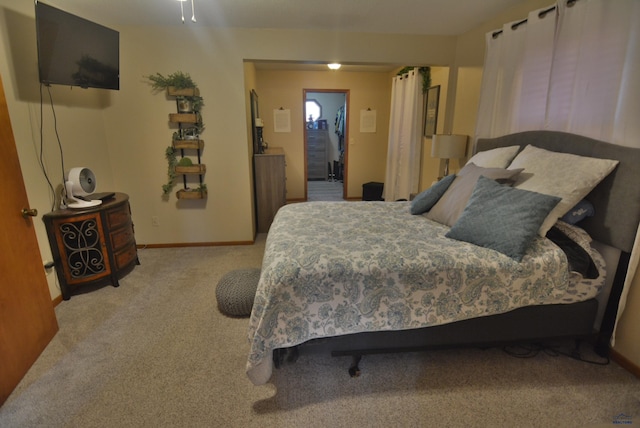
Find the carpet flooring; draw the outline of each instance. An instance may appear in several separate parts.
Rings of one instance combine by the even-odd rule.
[[[307,201],[343,201],[343,183],[339,181],[307,181]]]
[[[266,237],[259,235],[256,244],[247,246],[149,249],[139,249],[140,265],[120,282],[120,287],[105,286],[75,295],[55,308],[61,329],[0,410],[0,427],[430,427],[574,427],[640,424],[640,380],[615,364],[593,365],[543,351],[533,358],[514,358],[500,349],[461,349],[365,356],[360,364],[362,376],[351,379],[347,373],[350,357],[333,358],[325,352],[314,348],[302,352],[297,362],[276,370],[269,384],[254,387],[244,373],[249,344],[246,338],[248,319],[223,316],[216,307],[215,288],[219,279],[231,269],[260,266]]]

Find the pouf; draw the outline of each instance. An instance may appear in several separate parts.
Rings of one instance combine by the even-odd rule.
[[[231,271],[224,275],[219,282],[216,289],[216,297],[219,309],[223,314],[234,316],[248,316],[251,312],[261,272],[261,268],[245,268]]]

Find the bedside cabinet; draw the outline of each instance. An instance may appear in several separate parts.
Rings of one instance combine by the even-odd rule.
[[[113,198],[104,201],[101,205],[84,209],[68,209],[52,211],[43,216],[63,299],[69,300],[73,288],[90,284],[95,285],[110,284],[115,287],[119,286],[119,280],[131,271],[135,265],[139,264],[128,195],[121,193],[116,193]]]
[[[283,149],[278,147],[275,147],[267,149],[264,154],[258,154],[254,155],[254,172],[255,188],[257,233],[267,233],[272,222],[279,208],[286,204],[286,171],[285,154]]]

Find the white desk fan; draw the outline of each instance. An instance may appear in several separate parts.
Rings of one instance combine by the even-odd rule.
[[[92,171],[87,168],[80,167],[70,169],[67,175],[67,180],[65,181],[66,197],[66,204],[68,208],[75,209],[80,209],[92,207],[100,205],[103,201],[99,200],[88,200],[83,197],[95,192],[96,186],[96,178]]]

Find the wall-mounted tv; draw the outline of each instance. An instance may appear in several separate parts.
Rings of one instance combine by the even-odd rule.
[[[99,88],[119,90],[119,32],[45,4],[36,0],[35,4],[39,75],[40,82],[47,85],[54,84],[73,86]]]

